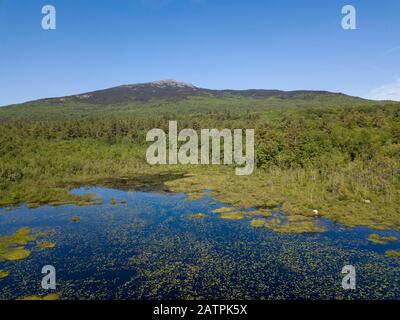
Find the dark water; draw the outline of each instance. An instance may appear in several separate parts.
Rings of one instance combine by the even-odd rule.
[[[57,292],[65,299],[312,299],[400,299],[400,259],[385,257],[385,250],[399,249],[399,242],[376,246],[367,240],[368,234],[394,235],[400,238],[400,233],[395,231],[374,231],[367,228],[345,228],[322,219],[318,222],[328,226],[328,232],[316,234],[278,234],[266,228],[256,229],[250,227],[248,218],[238,221],[221,220],[212,210],[224,206],[208,196],[196,201],[187,201],[185,195],[136,192],[131,193],[114,189],[94,188],[74,190],[73,193],[95,193],[104,199],[103,205],[80,207],[69,205],[58,207],[47,206],[36,209],[21,207],[8,212],[0,209],[0,235],[10,234],[22,227],[28,226],[39,231],[50,231],[47,239],[57,244],[55,249],[39,251],[32,243],[30,257],[21,261],[0,262],[0,270],[10,270],[10,276],[0,281],[0,299],[13,299],[24,296],[48,294],[40,286],[42,277],[41,268],[45,265],[54,265],[57,271]],[[357,268],[357,289],[353,291],[342,290],[342,267],[350,264]],[[190,218],[193,213],[207,213],[206,219],[197,220]],[[110,205],[110,198],[126,200],[126,204]],[[80,216],[81,220],[75,223],[71,221],[71,216]]]

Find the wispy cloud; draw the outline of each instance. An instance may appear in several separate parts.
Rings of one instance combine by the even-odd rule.
[[[368,96],[369,99],[378,100],[391,100],[400,101],[400,78],[397,78],[394,82],[382,85],[382,86],[375,88],[371,90]]]

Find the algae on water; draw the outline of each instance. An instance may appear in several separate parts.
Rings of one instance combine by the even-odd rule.
[[[231,207],[223,207],[216,209],[211,212],[215,213],[219,213],[224,214],[222,213],[227,213],[231,212],[235,210],[235,208]]]
[[[400,258],[400,250],[388,250],[390,251],[386,251],[386,256],[394,258]]]
[[[369,241],[376,244],[385,244],[389,242],[395,242],[399,239],[393,236],[386,236],[388,237],[377,235],[379,234],[370,234],[368,237],[368,241]]]
[[[240,220],[244,218],[245,217],[245,213],[243,212],[224,212],[226,213],[222,213],[221,216],[222,219],[231,220]]]
[[[37,244],[37,248],[41,250],[50,249],[55,248],[56,244],[49,241],[42,241]]]
[[[59,294],[53,293],[51,294],[50,294],[43,296],[34,295],[21,298],[17,299],[20,300],[34,300],[49,301],[58,300],[61,298]]]
[[[266,220],[262,219],[253,219],[252,221],[251,219],[250,225],[255,228],[260,228],[265,226]]]
[[[33,233],[31,229],[27,227],[25,227],[16,231],[14,234],[0,237],[0,261],[10,261],[21,260],[29,257],[31,252],[26,248],[28,244],[43,236],[43,233]]]
[[[5,278],[9,276],[9,272],[8,271],[0,270],[0,281]]]
[[[206,217],[206,215],[202,213],[197,213],[199,214],[193,214],[192,217],[194,219],[202,219]]]
[[[36,236],[32,235],[30,228],[25,227],[18,230],[12,235],[4,236],[0,237],[0,261],[4,260],[11,261],[25,259],[30,255],[30,251],[25,248],[26,245],[36,239]]]

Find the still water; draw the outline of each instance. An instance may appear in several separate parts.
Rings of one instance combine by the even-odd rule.
[[[57,272],[57,291],[63,299],[400,299],[400,259],[385,257],[385,251],[399,249],[399,241],[377,246],[367,240],[368,234],[375,233],[386,236],[392,235],[400,238],[400,231],[377,231],[366,228],[346,228],[323,219],[318,222],[329,228],[327,232],[312,234],[280,234],[265,228],[251,228],[248,218],[238,221],[224,220],[211,211],[227,205],[218,202],[208,194],[196,201],[188,201],[186,195],[151,192],[129,192],[121,190],[102,188],[82,188],[71,191],[76,194],[93,193],[104,199],[102,204],[83,207],[68,205],[57,207],[46,206],[34,209],[22,206],[10,211],[0,209],[0,236],[11,234],[22,227],[29,227],[36,231],[48,231],[46,239],[56,244],[55,248],[47,250],[37,250],[34,244],[27,245],[32,254],[25,260],[0,262],[0,270],[8,270],[11,274],[0,282],[0,299],[15,299],[20,297],[49,294],[41,288],[42,266],[53,265]],[[342,290],[342,267],[350,264],[357,268],[357,289],[353,291]],[[206,214],[205,219],[192,219],[192,215],[198,213]],[[80,216],[80,222],[71,221],[72,216]],[[113,198],[117,200],[117,204],[111,204]]]

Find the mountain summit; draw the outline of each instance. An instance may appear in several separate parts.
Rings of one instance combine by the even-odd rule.
[[[183,82],[175,81],[177,80],[167,79],[169,80],[164,80],[154,81],[150,83],[152,85],[158,88],[172,87],[179,88],[195,88],[192,84]]]
[[[189,96],[193,96],[205,93],[206,89],[199,89],[191,84],[170,79],[166,80],[161,80],[145,83],[127,84],[107,89],[61,98],[63,101],[68,100],[78,100],[84,102],[99,104],[105,104],[122,103],[131,100],[144,101],[148,101],[152,99],[163,99],[184,98]]]

